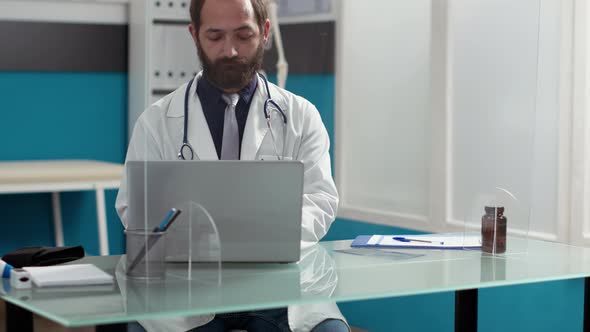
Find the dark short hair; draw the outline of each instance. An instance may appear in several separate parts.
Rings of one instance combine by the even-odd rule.
[[[262,33],[266,21],[268,18],[268,14],[265,2],[264,0],[250,0],[251,3],[254,10],[255,16],[256,21]],[[201,22],[201,12],[203,7],[206,0],[191,0],[190,11],[191,21],[197,30],[197,32],[200,28]],[[210,1],[216,1],[212,0]]]

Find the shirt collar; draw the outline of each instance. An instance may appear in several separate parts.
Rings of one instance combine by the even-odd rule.
[[[211,96],[217,100],[222,100],[223,91],[213,85],[209,80],[203,77],[198,81],[198,86],[199,94],[203,93],[203,95]],[[238,93],[241,99],[247,104],[249,104],[256,90],[258,82],[257,75],[256,73],[249,84],[241,90]]]

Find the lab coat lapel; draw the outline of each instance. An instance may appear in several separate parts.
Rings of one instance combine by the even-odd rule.
[[[195,155],[195,160],[218,160],[218,156],[215,147],[199,98],[196,92],[196,87],[202,74],[200,72],[195,78],[193,83],[189,92],[189,107],[188,134],[187,138],[188,142],[193,148]],[[184,103],[185,89],[180,89],[173,99],[168,112],[168,117],[176,117],[183,118],[180,124],[181,137],[182,137],[184,128]]]
[[[241,160],[255,160],[256,156],[268,129],[263,109],[264,109],[264,102],[266,98],[264,91],[263,83],[258,77],[258,85],[249,110],[242,141],[241,150]]]
[[[195,150],[196,158],[194,159],[205,160],[219,160],[209,127],[204,114],[198,95],[195,93],[191,98],[189,109],[189,131],[188,140]]]

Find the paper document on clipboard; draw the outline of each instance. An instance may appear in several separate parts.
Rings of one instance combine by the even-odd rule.
[[[361,235],[356,237],[350,246],[357,248],[397,248],[450,249],[477,248],[481,247],[481,236],[478,234],[422,234],[420,235]]]

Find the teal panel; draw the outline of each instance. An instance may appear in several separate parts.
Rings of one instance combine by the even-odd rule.
[[[478,331],[485,332],[523,331],[550,332],[556,331],[565,332],[583,331],[584,279],[569,280],[483,289],[479,290],[478,303]]]
[[[373,224],[351,220],[341,218],[337,218],[332,224],[328,233],[321,241],[342,240],[353,239],[358,235],[385,234],[420,234],[424,232],[389,226]]]
[[[339,307],[351,326],[362,328],[371,332],[409,331],[416,332],[450,332],[454,331],[454,293],[445,292],[436,294],[363,301],[359,301],[343,303],[338,303]]]
[[[120,73],[36,73],[0,72],[0,93],[2,97],[0,134],[8,144],[3,144],[1,160],[79,159],[93,159],[117,162],[123,161],[126,140],[127,96],[127,81],[126,74]]]
[[[52,73],[30,72],[0,72],[0,95],[2,102],[0,128],[0,160],[90,159],[114,162],[124,162],[127,132],[127,73]],[[25,246],[36,245],[53,245],[53,226],[50,194],[20,194],[16,195],[0,195],[0,217],[3,221],[4,230],[0,247],[0,254]],[[95,196],[92,192],[62,194],[62,210],[66,245],[82,244],[89,254],[98,254]],[[115,191],[108,191],[106,197],[109,238],[112,253],[123,253],[123,234],[114,207]]]
[[[333,160],[334,142],[334,116],[335,94],[335,80],[334,75],[322,74],[315,75],[311,74],[302,75],[301,73],[296,75],[289,75],[287,80],[286,89],[293,93],[301,96],[305,98],[315,105],[320,114],[328,132],[332,143],[331,150],[331,155]],[[269,75],[268,79],[276,84],[276,75]]]
[[[42,245],[53,245],[53,226],[51,218],[51,202],[50,195],[44,194],[21,194],[17,195],[0,195],[0,208],[3,231],[0,237],[0,256],[19,247]]]

